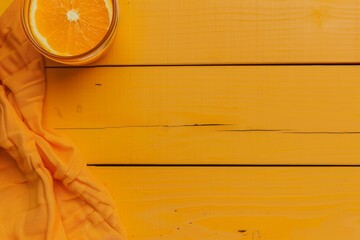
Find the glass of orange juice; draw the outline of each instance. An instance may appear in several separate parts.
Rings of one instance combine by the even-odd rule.
[[[64,64],[75,65],[80,65],[90,63],[98,59],[110,45],[116,32],[119,17],[118,2],[117,0],[39,0],[24,0],[22,10],[22,22],[24,30],[33,45],[41,54],[50,59]]]

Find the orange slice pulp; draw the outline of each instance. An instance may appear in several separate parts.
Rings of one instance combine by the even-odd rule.
[[[113,6],[111,0],[31,0],[29,13],[30,27],[33,35],[41,46],[50,53],[60,56],[76,56],[88,52],[98,45],[104,38],[109,29],[112,20]]]

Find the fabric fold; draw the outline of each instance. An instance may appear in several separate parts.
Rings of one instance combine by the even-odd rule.
[[[88,240],[103,239],[107,240],[126,239],[125,234],[118,217],[116,208],[109,194],[103,186],[97,182],[88,170],[85,162],[78,150],[71,142],[54,131],[46,129],[43,124],[43,103],[45,95],[45,80],[44,61],[40,54],[33,48],[22,29],[21,24],[20,12],[21,0],[16,0],[9,8],[0,19],[0,197],[0,207],[4,208],[0,212],[0,239],[32,239],[61,240],[65,239]]]

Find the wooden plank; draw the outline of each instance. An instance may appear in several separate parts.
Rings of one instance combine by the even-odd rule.
[[[173,67],[151,68],[55,69],[47,69],[48,82],[45,112],[46,124],[60,129],[80,147],[89,163],[152,163],[175,164],[185,163],[200,164],[218,163],[225,164],[359,164],[360,154],[360,72],[356,66],[296,66],[264,67]]]
[[[225,240],[242,239],[248,240],[261,239],[273,240],[284,239],[300,240],[309,239],[325,239],[329,240],[348,239],[359,239],[360,235],[359,223],[360,215],[360,168],[355,168],[91,168],[95,175],[105,184],[112,194],[118,206],[122,220],[128,232],[129,239],[149,240],[158,239],[176,240],[219,239]]]
[[[173,64],[226,63],[260,63],[351,62],[359,62],[360,58],[360,7],[357,0],[333,0],[329,1],[317,0],[296,1],[292,0],[248,0],[244,1],[232,0],[182,0],[120,0],[121,18],[117,37],[114,46],[104,58],[96,64]],[[57,65],[49,61],[47,65]]]
[[[233,129],[258,129],[320,132],[345,131],[360,132],[360,72],[358,66],[253,66],[251,67],[191,67],[119,68],[67,69],[47,69],[47,94],[45,110],[46,123],[56,128],[109,128],[131,126],[176,126],[198,124],[231,124]]]
[[[316,134],[285,132],[253,131],[226,131],[232,128],[224,126],[212,127],[200,127],[170,127],[140,128],[96,129],[73,129],[61,130],[64,134],[72,139],[82,152],[89,164],[220,164],[360,164],[360,134]]]

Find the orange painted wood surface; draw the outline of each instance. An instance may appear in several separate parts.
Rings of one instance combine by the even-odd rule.
[[[151,67],[63,69],[47,69],[46,123],[62,131],[74,140],[80,147],[90,163],[94,163],[203,164],[359,164],[360,154],[360,72],[358,66],[268,66],[198,67]]]
[[[121,17],[118,34],[113,47],[105,57],[94,65],[112,64],[118,65],[155,64],[196,64],[243,63],[313,63],[324,62],[328,63],[353,62],[360,62],[360,7],[357,0],[261,0],[257,1],[249,0],[181,0],[119,0]],[[57,65],[49,61],[48,65]]]
[[[123,168],[117,168],[90,168],[93,172],[108,188],[113,195],[119,207],[119,211],[128,232],[129,239],[136,240],[185,240],[196,240],[200,239],[219,240],[231,240],[235,239],[244,240],[302,240],[307,239],[312,240],[323,239],[332,240],[347,239],[356,240],[360,235],[359,223],[360,215],[360,168],[274,168],[270,167],[248,168],[179,168],[175,167],[163,168],[150,167],[140,168],[129,167]]]

